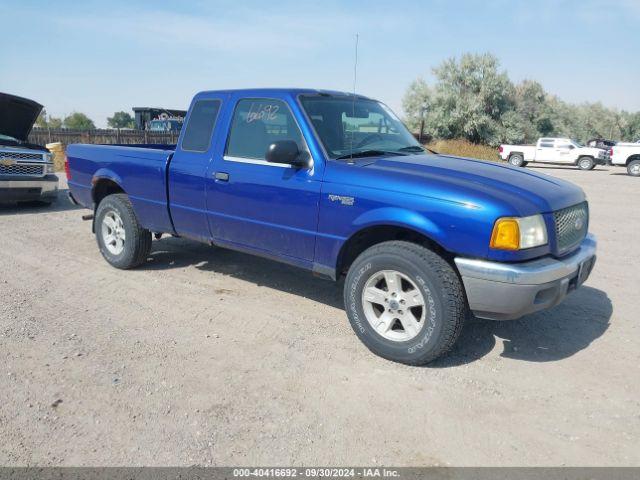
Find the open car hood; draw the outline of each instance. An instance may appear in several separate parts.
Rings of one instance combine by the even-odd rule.
[[[32,100],[4,93],[0,93],[0,134],[10,136],[22,141],[26,142],[29,134],[35,122],[43,107],[43,106]]]

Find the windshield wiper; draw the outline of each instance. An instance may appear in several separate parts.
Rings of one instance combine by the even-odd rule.
[[[354,152],[350,154],[343,155],[336,158],[338,160],[354,158],[358,158],[374,156],[381,156],[386,155],[403,156],[407,154],[396,151],[372,150],[364,150],[362,151]]]

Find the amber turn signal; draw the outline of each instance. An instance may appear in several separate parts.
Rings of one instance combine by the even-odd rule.
[[[501,218],[496,221],[493,231],[490,243],[490,247],[494,249],[511,250],[518,250],[520,247],[520,234],[518,221],[514,218]]]

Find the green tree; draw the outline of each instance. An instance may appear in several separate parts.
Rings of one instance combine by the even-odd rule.
[[[535,81],[525,80],[515,86],[515,111],[521,119],[525,142],[534,142],[540,137],[552,135],[554,129],[551,108],[547,100],[548,96],[541,84]]]
[[[621,136],[622,140],[633,142],[640,140],[640,112],[631,113],[627,112],[622,112],[621,117]]]
[[[431,89],[423,79],[420,78],[413,81],[408,88],[403,98],[403,109],[406,115],[405,120],[406,125],[413,131],[418,131],[423,115],[427,114],[432,103],[433,99],[433,94]]]
[[[499,60],[494,55],[486,54],[464,54],[458,62],[455,58],[448,59],[433,70],[437,79],[434,111],[441,122],[446,121],[446,134],[466,138],[474,143],[489,142],[494,138],[502,114],[513,107],[513,86],[505,72],[499,72]]]
[[[422,80],[418,80],[410,86],[404,99],[404,105],[408,115],[407,122],[414,129],[419,119],[421,110],[426,106],[426,133],[434,137],[441,138],[465,138],[475,143],[497,143],[504,132],[500,123],[502,115],[514,107],[514,88],[506,73],[499,71],[499,63],[496,57],[488,54],[465,54],[460,59],[450,58],[432,70],[437,80],[432,89]]]
[[[80,112],[73,112],[68,116],[64,118],[63,125],[66,128],[76,130],[91,130],[96,128],[94,122],[88,117],[84,114]]]
[[[47,114],[46,109],[43,109],[36,120],[35,126],[42,128],[58,129],[62,128],[62,119],[55,117],[53,117]]]
[[[49,117],[47,121],[48,121],[48,128],[53,129],[59,129],[63,128],[63,122],[62,118],[56,117]]]
[[[36,120],[35,125],[37,127],[43,128],[47,128],[48,125],[47,120],[47,114],[46,109],[43,108]]]
[[[114,112],[113,116],[107,118],[107,124],[112,128],[134,128],[134,120],[132,116],[128,113],[123,111],[117,111],[119,112]]]
[[[414,80],[406,91],[403,101],[407,125],[417,132],[423,113],[425,120],[425,133],[431,137],[443,139],[464,138],[473,142],[494,145],[501,143],[535,142],[539,137],[554,136],[574,138],[582,142],[595,137],[600,137],[615,140],[634,141],[640,139],[640,112],[631,113],[606,107],[599,103],[570,104],[546,92],[540,83],[532,80],[525,80],[514,86],[504,71],[500,71],[498,59],[490,54],[465,54],[458,60],[452,57],[433,69],[436,82],[430,86],[422,79]]]

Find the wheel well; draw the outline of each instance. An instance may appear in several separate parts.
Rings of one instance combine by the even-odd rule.
[[[336,277],[338,278],[347,271],[355,259],[364,251],[372,246],[386,241],[401,240],[421,245],[437,253],[450,263],[454,260],[451,254],[427,236],[408,228],[395,226],[375,226],[364,229],[358,232],[348,239],[342,247],[339,254],[336,266]]]
[[[512,151],[513,152],[510,152],[508,159],[515,155],[518,155],[522,157],[524,161],[524,154],[522,152]]]
[[[93,200],[96,207],[106,196],[117,193],[125,193],[123,189],[115,182],[113,180],[104,178],[100,178],[95,182],[93,189]]]
[[[631,155],[626,161],[625,166],[626,166],[631,162],[635,160],[640,160],[640,155],[639,155],[633,154],[635,155]]]

